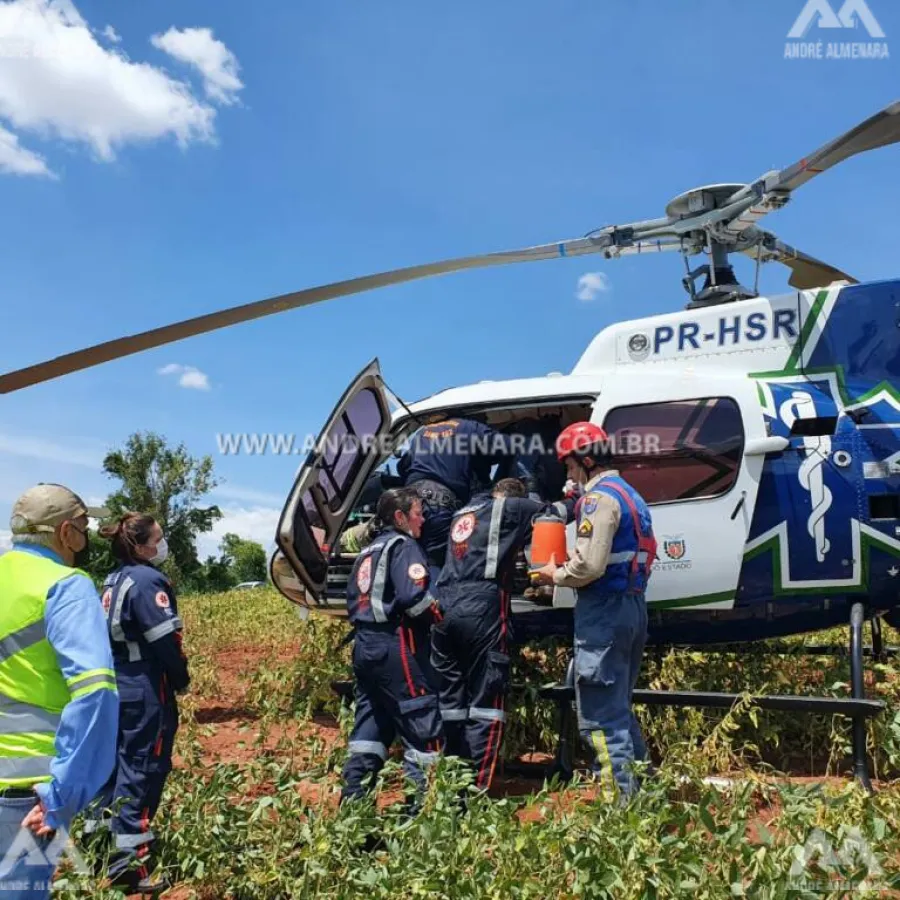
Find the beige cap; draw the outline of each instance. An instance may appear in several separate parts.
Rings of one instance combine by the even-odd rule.
[[[67,520],[76,519],[84,515],[94,518],[104,518],[110,514],[108,509],[88,507],[81,498],[69,489],[61,485],[41,483],[31,488],[21,495],[14,504],[10,521],[10,527],[13,534],[23,534],[41,532],[53,532],[58,525]]]

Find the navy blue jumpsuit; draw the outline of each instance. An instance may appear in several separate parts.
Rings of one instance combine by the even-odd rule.
[[[449,527],[453,512],[469,500],[473,490],[484,489],[489,485],[492,466],[510,457],[513,451],[510,438],[477,421],[464,419],[451,419],[424,426],[411,437],[409,449],[398,465],[398,473],[403,476],[405,486],[415,485],[421,498],[425,521],[420,539],[431,569],[432,577],[436,577],[444,561],[449,533]]]
[[[425,785],[425,768],[436,760],[444,742],[438,699],[429,665],[429,630],[434,616],[434,603],[429,591],[429,577],[425,555],[415,538],[389,527],[358,555],[350,575],[347,592],[348,614],[356,632],[352,660],[356,684],[355,692],[356,710],[343,777],[342,801],[363,795],[368,787],[362,782],[382,769],[391,745],[398,735],[404,747],[404,769],[420,789]]]
[[[99,809],[119,809],[108,824],[115,837],[115,851],[109,867],[110,878],[116,878],[137,861],[136,877],[148,878],[146,863],[154,837],[151,827],[171,765],[173,746],[178,724],[177,692],[183,692],[189,685],[188,663],[182,649],[182,627],[171,582],[150,564],[122,565],[105,580],[102,597],[114,659],[120,704],[117,765],[99,800]],[[97,820],[88,820],[94,831]]]
[[[530,498],[537,499],[561,496],[567,479],[565,465],[558,460],[555,449],[555,442],[562,428],[559,417],[544,417],[517,422],[515,433],[509,440],[519,440],[521,448],[501,465],[494,477],[494,482],[505,477],[514,477],[524,481]]]
[[[516,558],[529,539],[535,517],[551,513],[564,521],[573,518],[575,502],[548,504],[528,498],[495,498],[483,493],[454,515],[450,530],[450,547],[444,567],[433,590],[441,618],[432,629],[432,665],[437,676],[448,753],[465,758],[475,763],[477,787],[490,787],[506,721],[505,700],[509,680],[510,594]]]

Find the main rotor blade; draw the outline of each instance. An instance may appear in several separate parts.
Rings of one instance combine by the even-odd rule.
[[[730,196],[726,204],[730,207],[755,196],[756,200],[732,219],[721,224],[720,231],[735,241],[741,238],[742,233],[756,226],[761,218],[787,203],[791,192],[825,171],[852,156],[900,141],[900,101],[896,101],[849,131],[817,150],[813,154],[782,170],[767,173]]]
[[[782,170],[774,182],[766,184],[766,190],[782,190],[793,191],[816,176],[852,156],[900,141],[900,101],[896,101],[857,126],[791,166]]]
[[[299,291],[205,315],[138,334],[113,340],[0,376],[0,395],[149,349],[283,311],[377,288],[456,271],[499,265],[599,253],[614,240],[607,232],[594,237],[580,238],[521,249],[460,258],[410,267],[356,278]]]
[[[770,232],[762,232],[763,239],[761,243],[741,251],[752,258],[760,256],[763,262],[773,260],[778,261],[793,271],[788,283],[799,291],[823,287],[835,281],[847,281],[855,284],[859,281],[852,276],[787,244]]]

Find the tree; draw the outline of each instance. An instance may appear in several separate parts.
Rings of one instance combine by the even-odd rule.
[[[231,567],[229,558],[224,555],[218,558],[210,555],[192,576],[190,584],[194,590],[205,592],[219,592],[226,591],[234,587],[237,583]]]
[[[217,505],[203,507],[197,504],[218,484],[213,475],[213,461],[209,455],[199,459],[189,455],[183,444],[170,449],[164,437],[151,432],[136,432],[129,437],[124,448],[111,451],[104,459],[103,469],[109,476],[121,479],[121,487],[107,498],[106,505],[115,517],[129,511],[153,515],[163,528],[169,548],[169,558],[161,567],[176,585],[190,580],[201,568],[196,549],[196,536],[210,531],[222,514]]]
[[[95,583],[98,590],[109,573],[115,568],[118,563],[112,553],[110,543],[98,535],[92,528],[88,531],[89,553],[89,560],[85,570]]]
[[[265,551],[262,545],[255,541],[244,539],[233,533],[226,533],[219,547],[225,558],[230,559],[230,568],[236,584],[248,581],[267,581],[267,559]]]

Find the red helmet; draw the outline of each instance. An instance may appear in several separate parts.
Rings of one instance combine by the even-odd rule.
[[[570,455],[584,455],[601,454],[607,449],[608,437],[604,429],[590,422],[578,422],[567,427],[560,434],[556,442],[557,455],[560,462]]]

